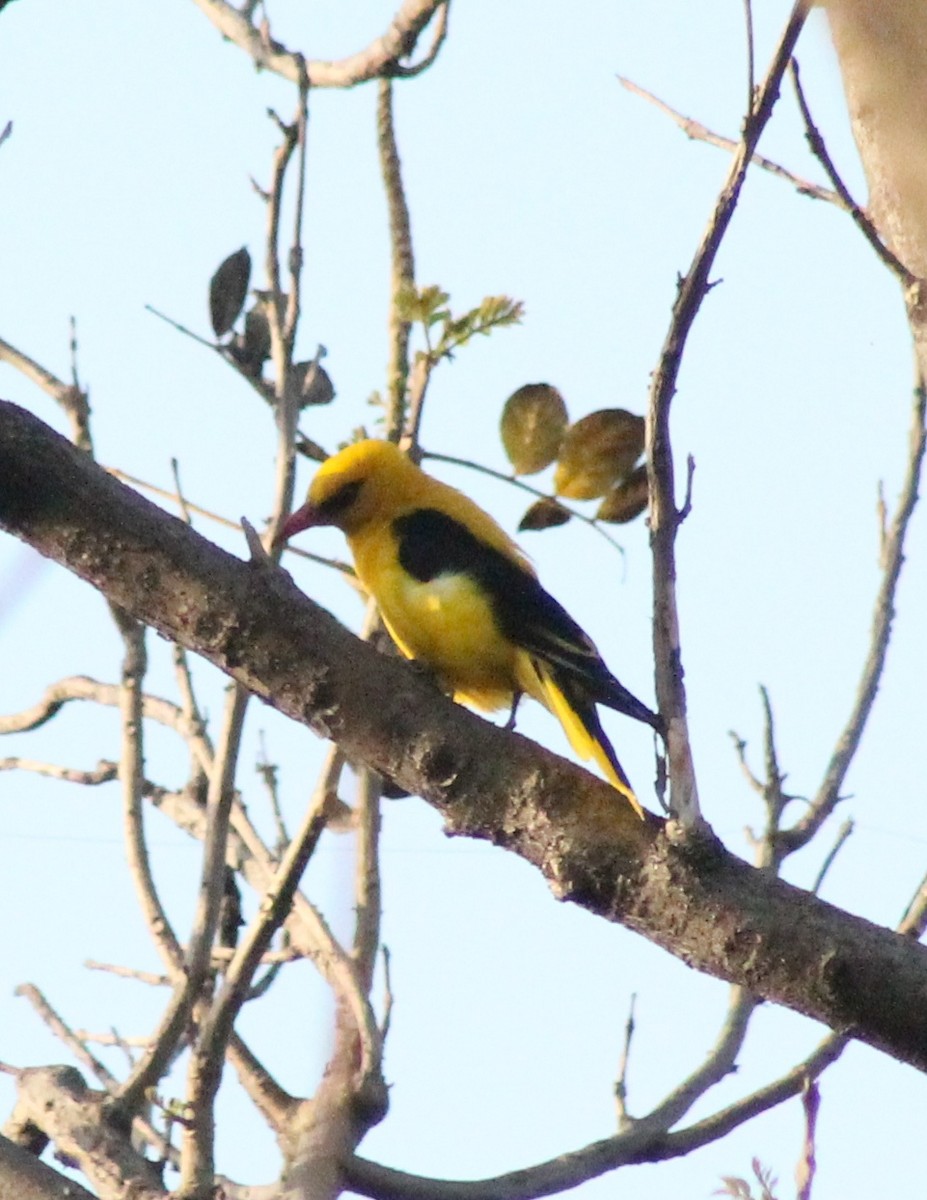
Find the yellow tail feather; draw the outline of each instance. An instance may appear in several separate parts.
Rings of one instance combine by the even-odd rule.
[[[593,758],[614,788],[626,799],[640,818],[644,820],[644,810],[616,760],[606,747],[591,734],[564,694],[545,670],[541,669],[537,674],[543,690],[543,696],[533,693],[551,710],[561,723],[573,748],[579,756],[585,760]]]

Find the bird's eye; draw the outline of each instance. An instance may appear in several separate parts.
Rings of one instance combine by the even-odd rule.
[[[358,480],[346,483],[339,488],[318,506],[319,510],[327,517],[336,517],[350,508],[355,502],[361,490],[362,482]]]

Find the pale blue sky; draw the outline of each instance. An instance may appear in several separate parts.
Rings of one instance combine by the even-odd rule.
[[[435,376],[423,430],[424,446],[505,467],[495,428],[503,399],[520,383],[546,379],[561,389],[573,416],[613,404],[641,412],[674,295],[726,170],[726,155],[687,138],[614,79],[621,72],[722,133],[737,133],[746,89],[741,3],[580,6],[574,10],[473,0],[452,11],[450,37],[434,69],[397,89],[396,111],[421,283],[440,283],[459,310],[501,291],[525,301],[526,323],[473,344]],[[757,173],[747,187],[687,354],[674,411],[676,457],[696,456],[694,510],[679,539],[681,619],[697,768],[706,815],[733,851],[748,854],[743,828],[762,819],[730,747],[733,728],[761,755],[760,682],[770,687],[788,789],[813,792],[848,709],[863,653],[877,577],[876,484],[894,498],[903,466],[912,369],[898,291],[843,215]],[[90,385],[99,460],[168,487],[175,454],[189,498],[229,516],[262,520],[271,502],[274,435],[265,407],[221,362],[143,311],[148,302],[207,334],[207,280],[221,258],[244,243],[261,259],[264,214],[247,177],[266,182],[275,137],[264,108],[293,112],[292,91],[222,41],[189,0],[143,5],[28,0],[0,14],[0,124],[12,117],[15,133],[0,151],[0,336],[65,376],[69,315],[78,317],[81,377]],[[495,1174],[577,1147],[613,1131],[612,1087],[630,993],[638,994],[629,1106],[640,1113],[700,1060],[722,1022],[726,990],[641,939],[554,900],[536,872],[501,851],[444,837],[438,816],[412,799],[386,807],[384,936],[393,954],[394,1022],[386,1059],[392,1110],[361,1151],[398,1167],[451,1176]],[[146,1033],[164,997],[82,969],[87,957],[154,969],[124,865],[116,788],[82,791],[6,773],[0,777],[0,855],[4,864],[0,1058],[27,1066],[65,1058],[12,987],[33,980],[76,1026]],[[311,96],[303,352],[325,343],[338,400],[303,423],[307,433],[329,447],[375,416],[366,399],[384,380],[388,260],[373,133],[374,87]],[[898,626],[876,714],[848,783],[857,829],[828,878],[825,897],[879,922],[894,923],[923,874],[927,846],[923,780],[910,747],[922,733],[927,534],[917,513],[898,602]],[[815,1200],[912,1193],[927,1086],[923,1077],[865,1048],[854,1048],[824,1077]],[[28,706],[51,679],[77,672],[115,681],[120,648],[99,596],[8,538],[0,545],[0,712]],[[652,698],[647,537],[641,522],[621,532],[626,562],[580,524],[523,539],[545,582],[592,634],[622,680]],[[781,1176],[785,1198],[802,1139],[796,1101],[688,1160],[611,1175],[573,1193],[587,1200],[632,1194],[639,1200],[710,1196],[722,1174],[746,1174],[754,1154]],[[307,965],[297,967],[268,1004],[246,1012],[241,1029],[290,1089],[309,1091],[329,1044],[327,998]],[[385,28],[391,5],[273,2],[276,35],[326,59],[352,51]],[[314,737],[255,704],[238,781],[257,820],[267,820],[253,766],[259,729],[279,762],[291,820],[305,803],[322,750]],[[759,1011],[738,1073],[709,1097],[720,1106],[780,1073],[813,1047],[821,1030],[768,1005]],[[88,767],[118,753],[115,713],[69,710],[35,736],[6,739],[0,752]],[[863,196],[835,63],[817,14],[798,49],[812,106],[850,185]],[[273,1174],[275,1149],[260,1124],[231,1099],[220,1106],[220,1166],[232,1177],[260,1183]],[[197,847],[153,817],[156,866],[181,929],[195,894]],[[307,874],[307,890],[343,928],[350,915],[350,842],[330,837]],[[817,178],[787,94],[760,149]],[[505,486],[450,467],[441,471],[514,530],[524,498]],[[356,627],[361,608],[340,582],[313,566],[289,563],[300,585]],[[651,778],[651,738],[620,718],[605,718],[632,780]],[[182,782],[185,760],[171,737],[152,731],[148,772],[166,785]],[[2,367],[0,392],[63,428],[49,401]],[[565,753],[562,732],[545,713],[522,711],[520,730]],[[810,884],[834,831],[787,866],[791,881]],[[786,4],[761,13],[757,62],[765,69]],[[152,636],[152,691],[172,691],[168,648]],[[200,685],[211,714],[220,711],[222,681],[204,668]],[[244,555],[243,540],[201,521],[204,534]],[[318,533],[311,548],[344,553],[337,534]]]

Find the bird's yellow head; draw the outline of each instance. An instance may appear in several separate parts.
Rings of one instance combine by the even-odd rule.
[[[424,475],[394,444],[380,440],[368,439],[350,445],[323,463],[312,480],[305,504],[292,514],[282,529],[279,540],[283,541],[306,528],[318,525],[334,525],[350,536],[384,513],[396,514],[398,503],[413,501]]]

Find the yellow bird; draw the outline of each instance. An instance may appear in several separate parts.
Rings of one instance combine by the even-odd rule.
[[[609,671],[592,641],[538,581],[530,561],[489,515],[462,493],[425,473],[390,442],[364,439],[323,462],[310,485],[306,503],[289,517],[280,534],[281,542],[312,526],[333,524],[347,535],[359,579],[375,600],[392,637],[406,657],[426,662],[455,699],[489,711],[516,704],[522,693],[532,696],[557,716],[578,756],[594,759],[610,781],[642,817],[643,812],[599,720],[596,705],[600,703],[662,731],[661,718],[633,696]]]

